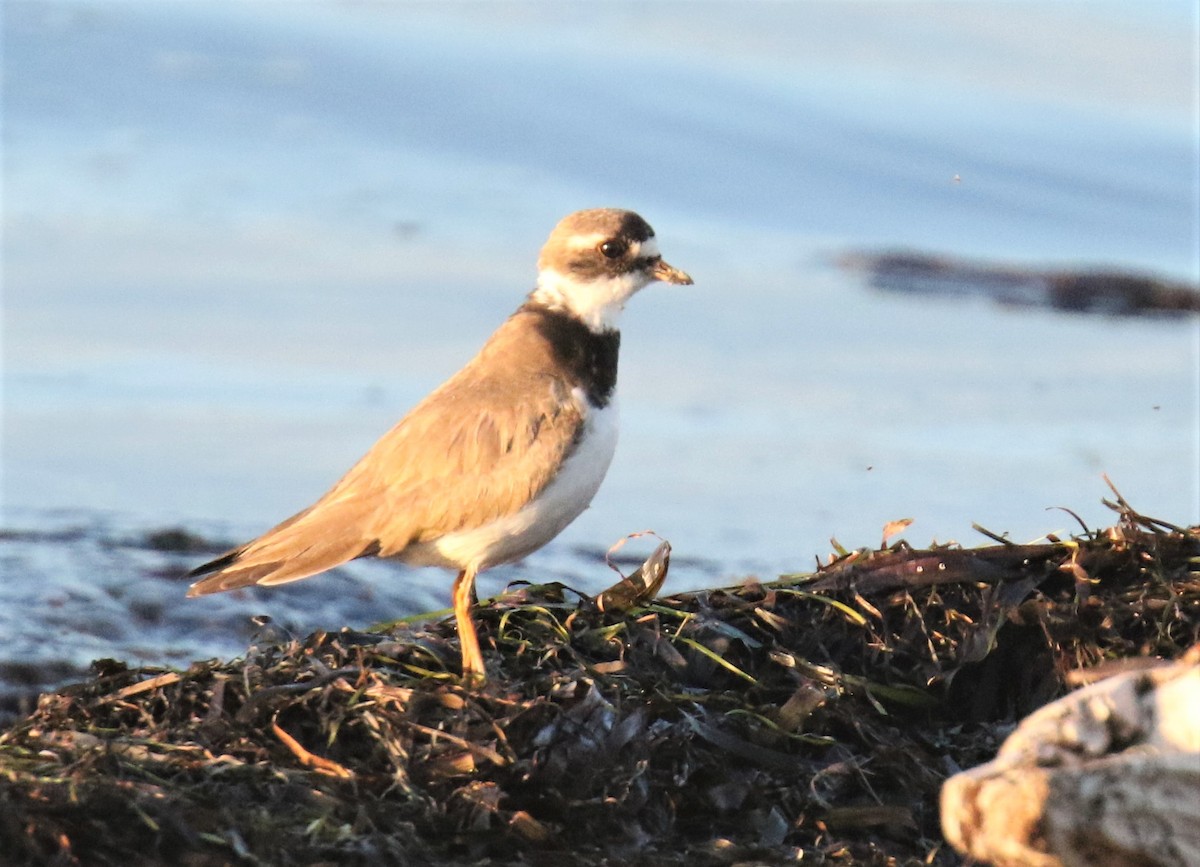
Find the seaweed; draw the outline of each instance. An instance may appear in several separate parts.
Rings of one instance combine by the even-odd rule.
[[[557,584],[516,586],[475,611],[491,677],[484,689],[461,685],[453,621],[391,623],[367,632],[319,632],[300,640],[255,643],[240,660],[197,662],[185,670],[138,667],[101,659],[88,681],[42,695],[35,710],[0,733],[0,857],[13,864],[550,864],[554,865],[804,863],[839,865],[961,864],[941,837],[936,798],[949,774],[991,758],[1017,719],[1066,691],[1080,671],[1146,658],[1177,658],[1200,639],[1200,528],[1181,528],[1139,514],[1117,495],[1113,527],[1022,546],[983,530],[996,544],[981,547],[888,545],[838,553],[809,573],[654,599],[648,597],[666,572],[669,547],[661,546],[644,570],[593,601]]]

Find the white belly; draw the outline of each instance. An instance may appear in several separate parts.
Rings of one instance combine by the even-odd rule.
[[[603,409],[591,409],[586,417],[583,435],[575,450],[540,495],[515,513],[478,528],[456,532],[405,551],[399,558],[414,565],[432,565],[479,570],[517,560],[540,548],[556,536],[587,508],[602,483],[614,455],[618,436],[618,411],[614,394],[612,400]]]

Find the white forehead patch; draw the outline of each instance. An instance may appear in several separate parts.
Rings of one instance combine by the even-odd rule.
[[[568,247],[572,249],[586,249],[594,247],[598,245],[609,238],[608,234],[600,233],[594,233],[583,235],[574,235],[569,239]]]
[[[585,235],[576,235],[571,238],[568,245],[569,249],[593,249],[605,241],[611,239],[609,235],[602,233],[594,233]],[[632,241],[630,245],[634,258],[652,258],[660,256],[659,246],[655,237],[651,236],[642,242]]]

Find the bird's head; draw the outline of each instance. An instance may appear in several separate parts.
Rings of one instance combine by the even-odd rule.
[[[662,259],[653,230],[642,217],[631,211],[616,209],[590,209],[576,212],[566,217],[555,227],[539,255],[537,286],[531,296],[533,300],[552,308],[569,311],[596,332],[616,329],[617,317],[630,297],[650,283],[656,281],[685,285],[693,282],[688,274],[669,265]]]

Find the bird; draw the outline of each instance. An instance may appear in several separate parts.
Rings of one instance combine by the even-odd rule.
[[[277,585],[303,579],[361,557],[389,558],[414,566],[435,566],[457,570],[451,593],[465,683],[483,685],[488,675],[471,614],[476,576],[482,570],[521,559],[551,541],[589,506],[611,464],[618,437],[617,373],[620,341],[619,318],[629,299],[652,282],[691,286],[692,277],[663,260],[653,229],[637,212],[599,207],[569,214],[556,225],[539,254],[535,287],[464,367],[417,404],[316,502],[259,536],[190,571],[189,598],[254,585]]]

